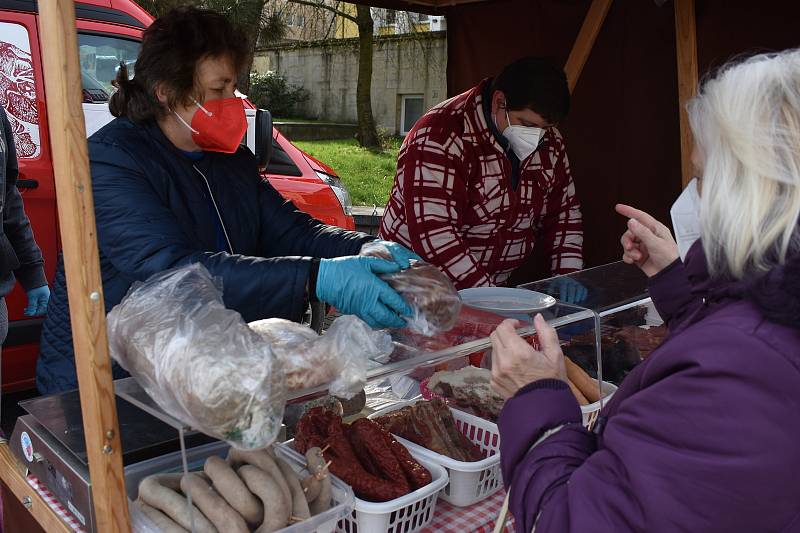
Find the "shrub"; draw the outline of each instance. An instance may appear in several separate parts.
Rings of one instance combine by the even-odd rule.
[[[309,99],[309,93],[302,87],[297,87],[289,84],[284,76],[268,70],[265,74],[251,73],[249,97],[258,107],[269,110],[274,117],[284,117],[297,116],[297,107]]]

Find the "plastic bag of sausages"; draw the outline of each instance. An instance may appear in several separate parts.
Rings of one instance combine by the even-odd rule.
[[[329,383],[329,393],[339,398],[350,399],[362,390],[366,383],[367,371],[370,362],[388,357],[394,349],[391,337],[386,331],[372,330],[364,321],[353,315],[337,317],[322,337],[308,327],[283,319],[274,318],[252,322],[248,325],[268,342],[283,365],[289,390],[297,390]]]
[[[143,283],[135,283],[125,297],[108,315],[109,344],[112,357],[134,377],[152,399],[166,412],[191,427],[242,449],[265,448],[277,438],[283,416],[287,390],[283,367],[269,341],[249,328],[238,312],[225,308],[221,283],[199,263],[158,273]]]
[[[456,323],[462,304],[459,294],[450,279],[434,266],[425,262],[412,260],[410,268],[380,276],[406,300],[413,312],[413,316],[407,319],[407,330],[424,336],[431,336],[450,330]],[[388,249],[377,241],[363,245],[360,255],[376,257],[392,261],[392,256]]]

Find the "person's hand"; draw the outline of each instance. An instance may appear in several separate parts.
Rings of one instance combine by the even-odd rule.
[[[409,268],[411,260],[422,261],[421,257],[407,248],[395,242],[383,240],[376,240],[365,244],[362,248],[361,255],[381,257],[379,250],[381,246],[388,250],[391,255],[393,261],[403,270]]]
[[[518,321],[511,319],[504,320],[490,336],[492,343],[492,370],[491,386],[499,394],[507,399],[515,395],[519,389],[534,381],[542,379],[554,378],[567,381],[564,358],[555,329],[546,322],[539,313],[534,320],[541,351],[536,350],[515,332],[515,328],[519,325]]]
[[[621,239],[623,250],[623,261],[628,264],[635,264],[650,278],[674,262],[679,256],[678,247],[669,229],[664,225],[647,213],[626,205],[618,204],[616,208],[617,213],[629,218],[627,231],[623,235]]]
[[[29,317],[43,315],[46,313],[50,296],[49,286],[45,285],[26,292],[28,304],[24,311],[24,315]]]
[[[321,259],[316,284],[316,294],[318,299],[332,305],[343,314],[354,314],[374,328],[404,328],[406,323],[402,316],[412,316],[412,310],[399,294],[377,275],[400,271],[400,267],[395,263],[374,257],[356,256],[350,256],[331,259]]]
[[[577,304],[585,300],[588,294],[587,289],[580,283],[572,278],[565,276],[561,276],[554,279],[550,284],[550,289],[558,294],[558,298],[563,301],[568,303]]]

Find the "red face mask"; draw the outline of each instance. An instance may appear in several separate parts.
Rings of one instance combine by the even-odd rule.
[[[247,129],[247,123],[242,99],[237,97],[209,100],[204,106],[196,101],[193,101],[198,108],[193,117],[190,126],[175,112],[176,117],[192,131],[193,141],[204,151],[209,151],[227,153],[234,153],[238,148]]]

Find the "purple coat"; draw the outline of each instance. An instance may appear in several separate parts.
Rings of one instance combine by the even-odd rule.
[[[800,532],[800,328],[765,320],[763,309],[747,297],[744,283],[710,281],[702,248],[697,242],[684,263],[677,261],[650,280],[651,298],[672,332],[663,344],[628,375],[602,413],[593,434],[583,428],[578,404],[564,381],[542,380],[527,385],[506,403],[499,420],[502,470],[518,532],[527,533],[536,525],[536,533],[603,532]],[[563,424],[567,425],[531,448],[545,431]],[[795,299],[786,313],[797,312],[800,299]]]

